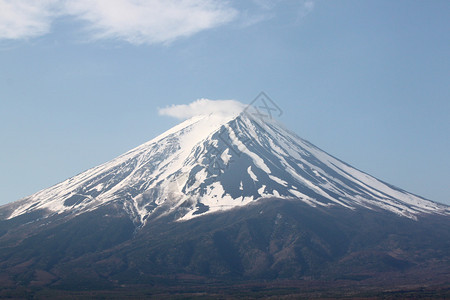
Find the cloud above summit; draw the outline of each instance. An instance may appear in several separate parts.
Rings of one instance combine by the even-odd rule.
[[[195,101],[188,104],[176,105],[172,105],[164,108],[160,108],[158,112],[161,115],[174,117],[181,120],[187,119],[195,116],[215,114],[223,116],[227,116],[241,113],[245,109],[245,105],[237,101],[233,100],[219,100],[199,99]]]

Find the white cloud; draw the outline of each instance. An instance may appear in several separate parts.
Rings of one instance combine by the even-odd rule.
[[[295,0],[294,2],[285,0],[254,0],[244,3],[234,0],[92,0],[0,0],[0,39],[23,39],[41,36],[50,32],[53,23],[58,24],[56,18],[63,17],[67,20],[74,20],[81,21],[71,23],[85,28],[91,40],[104,39],[109,39],[125,41],[135,45],[146,44],[169,43],[180,38],[191,36],[202,31],[214,28],[235,21],[246,27],[271,19],[284,9],[293,10],[298,9],[298,17],[302,18],[311,12],[314,8],[314,0]]]
[[[187,119],[195,116],[215,114],[225,116],[237,114],[241,112],[245,109],[245,105],[237,101],[233,100],[219,100],[199,99],[189,104],[177,105],[172,105],[168,107],[159,109],[159,114],[174,117],[178,119]]]
[[[94,39],[115,39],[124,40],[133,44],[143,44],[166,43],[182,37],[187,37],[204,30],[210,29],[229,22],[239,13],[222,1],[216,0],[0,0],[0,39],[20,39],[39,36],[47,34],[50,30],[52,22],[57,16],[70,16],[84,22],[88,31]]]
[[[0,0],[0,39],[21,39],[35,37],[43,35],[50,31],[51,23],[56,14],[58,0],[41,0],[37,1],[23,0]]]
[[[69,0],[66,5],[66,13],[86,22],[88,30],[92,33],[94,38],[107,39],[120,39],[135,44],[166,43],[182,37],[187,37],[204,30],[219,26],[232,20],[238,12],[218,1],[208,0],[91,0]]]

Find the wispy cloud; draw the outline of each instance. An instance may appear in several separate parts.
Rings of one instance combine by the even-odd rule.
[[[245,105],[237,101],[233,100],[219,100],[199,99],[189,104],[177,105],[173,105],[163,108],[159,109],[159,114],[162,115],[174,117],[178,119],[187,119],[195,116],[204,115],[216,114],[225,116],[237,114],[241,112],[245,109]]]
[[[231,21],[236,16],[237,11],[225,5],[218,1],[206,0],[130,0],[71,0],[66,3],[66,13],[86,22],[88,31],[97,39],[117,39],[124,40],[133,44],[143,44],[166,43],[182,37],[187,37],[204,30],[218,26]]]
[[[216,0],[37,0],[0,0],[0,39],[21,39],[46,35],[50,30],[53,20],[59,16],[69,16],[83,21],[86,28],[94,39],[115,39],[124,40],[133,44],[143,44],[166,43],[182,37],[187,37],[204,30],[216,27],[231,21],[235,18],[239,12],[222,1]]]
[[[53,24],[57,25],[57,18],[62,17],[80,21],[74,23],[83,27],[91,40],[108,39],[125,41],[135,45],[148,44],[169,43],[180,38],[191,36],[202,31],[214,28],[235,21],[246,27],[271,19],[276,15],[278,10],[286,5],[291,9],[295,6],[299,11],[298,17],[302,18],[311,12],[314,7],[314,0],[253,0],[245,3],[235,0],[231,1],[217,0],[0,0],[0,40],[5,39],[15,40],[32,38],[42,36],[50,32]]]
[[[56,15],[58,0],[42,0],[38,1],[22,0],[0,0],[0,39],[23,39],[35,37],[47,34],[50,30],[51,24],[53,19]]]
[[[312,0],[305,0],[300,3],[299,17],[302,18],[304,17],[313,11],[315,4],[316,3]]]
[[[250,26],[273,19],[281,12],[284,16],[284,20],[289,22],[289,18],[286,18],[286,11],[292,13],[295,21],[303,18],[313,11],[315,4],[315,0],[252,0],[252,9],[243,10],[239,13],[242,27]]]

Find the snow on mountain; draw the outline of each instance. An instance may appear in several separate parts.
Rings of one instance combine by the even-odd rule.
[[[148,218],[153,218],[173,212],[179,220],[186,220],[200,215],[246,205],[259,199],[270,197],[296,199],[312,206],[330,206],[337,205],[352,209],[359,207],[387,210],[413,219],[420,213],[450,214],[449,207],[419,197],[385,183],[340,161],[289,131],[276,121],[269,118],[263,119],[248,111],[235,111],[225,114],[207,114],[192,117],[150,141],[108,162],[93,168],[49,188],[0,208],[9,212],[6,218],[13,218],[31,211],[44,210],[48,215],[65,213],[78,214],[95,209],[112,201],[124,207],[136,224],[143,225]]]

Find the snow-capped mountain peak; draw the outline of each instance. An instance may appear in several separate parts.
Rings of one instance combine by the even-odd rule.
[[[351,209],[362,207],[385,210],[404,216],[413,218],[422,213],[450,214],[449,207],[416,196],[385,183],[342,162],[287,130],[274,119],[261,117],[247,111],[235,111],[225,114],[205,114],[188,119],[157,137],[108,162],[93,168],[49,188],[6,206],[11,213],[6,218],[13,218],[28,212],[39,210],[46,211],[47,215],[64,213],[77,214],[93,210],[112,201],[124,207],[136,224],[143,225],[147,219],[173,213],[178,220],[186,220],[200,215],[245,205],[263,198],[272,197],[302,201],[312,206],[341,206]]]

